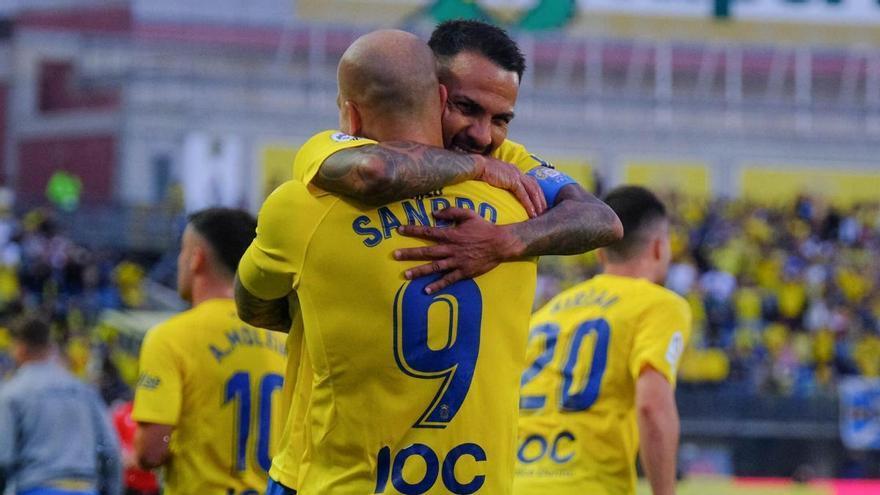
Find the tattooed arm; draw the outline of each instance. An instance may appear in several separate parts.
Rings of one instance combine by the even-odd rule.
[[[264,300],[257,297],[245,288],[236,274],[234,286],[234,296],[239,318],[246,323],[256,327],[288,333],[292,324],[289,305],[287,297],[270,300]]]
[[[497,226],[483,219],[469,209],[450,208],[434,213],[434,217],[457,225],[452,228],[443,228],[408,225],[400,228],[401,233],[437,242],[430,246],[397,250],[394,255],[397,260],[415,260],[432,262],[407,270],[404,274],[406,278],[411,279],[438,272],[447,272],[444,276],[425,288],[429,293],[436,292],[464,278],[472,278],[487,272],[502,262],[530,256],[579,254],[610,244],[622,238],[623,234],[622,224],[612,209],[576,184],[568,184],[560,189],[553,207],[540,216],[521,223]]]
[[[551,255],[568,255],[584,253],[620,240],[623,236],[623,225],[611,208],[578,185],[570,184],[560,189],[555,206],[541,216],[522,223],[510,225],[509,229],[518,242],[519,249],[515,253],[510,253],[513,257]]]
[[[480,180],[513,193],[526,209],[532,218],[546,209],[546,202],[536,182],[523,174],[514,166],[490,157],[465,154],[405,141],[372,144],[338,151],[326,159],[311,182],[322,189],[342,196],[349,197],[370,205],[377,206],[438,190],[446,186],[469,180]]]

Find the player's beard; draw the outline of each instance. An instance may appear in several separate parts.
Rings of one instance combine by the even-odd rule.
[[[464,134],[453,136],[453,139],[449,149],[458,152],[470,154],[489,155],[491,152],[491,146],[482,147],[478,145]]]

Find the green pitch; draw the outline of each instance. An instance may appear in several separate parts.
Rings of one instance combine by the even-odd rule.
[[[684,481],[679,484],[677,494],[682,495],[833,495],[834,491],[829,485],[813,486],[808,486],[789,484],[745,484],[735,483],[731,480],[719,479],[695,479]],[[650,489],[647,483],[643,481],[639,483],[638,495],[651,495]]]

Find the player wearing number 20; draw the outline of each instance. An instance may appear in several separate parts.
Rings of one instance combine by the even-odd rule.
[[[690,310],[684,299],[660,285],[665,279],[669,261],[668,222],[664,206],[652,193],[640,187],[628,186],[614,190],[604,199],[624,224],[624,239],[598,252],[604,273],[559,294],[533,315],[527,355],[528,366],[522,377],[520,426],[515,487],[515,495],[628,495],[635,494],[636,477],[635,460],[641,437],[641,460],[655,495],[671,495],[675,488],[675,464],[679,427],[673,392],[678,362],[691,328]]]
[[[239,260],[254,236],[256,222],[248,212],[226,209],[208,209],[192,215],[184,232],[178,264],[178,292],[195,307],[151,329],[146,336],[140,354],[140,376],[136,390],[132,417],[139,423],[135,444],[140,464],[149,468],[166,465],[164,494],[256,495],[263,492],[268,469],[280,436],[285,411],[281,396],[286,357],[283,335],[249,326],[238,319],[232,295],[233,276]]]
[[[270,493],[331,494],[511,494],[516,436],[518,384],[524,362],[529,313],[537,280],[534,259],[506,263],[475,279],[466,279],[429,295],[425,289],[437,276],[407,281],[401,272],[408,267],[391,257],[396,249],[426,245],[424,241],[399,235],[394,226],[410,224],[434,225],[433,211],[454,205],[465,205],[490,222],[505,224],[527,220],[526,212],[511,194],[481,182],[466,182],[446,188],[440,193],[370,208],[292,180],[272,192],[261,209],[256,239],[243,258],[238,271],[240,286],[250,295],[236,296],[240,311],[253,297],[266,302],[283,298],[295,290],[301,310],[302,329],[295,323],[289,338],[303,331],[305,357],[312,372],[298,374],[284,442],[271,470]],[[433,55],[421,39],[399,31],[379,31],[360,38],[344,54],[338,71],[343,132],[378,140],[401,139],[436,146],[442,145],[440,118],[446,93],[437,83]],[[336,144],[324,134],[305,142],[295,160],[312,161]]]

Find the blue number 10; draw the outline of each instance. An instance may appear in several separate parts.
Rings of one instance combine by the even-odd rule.
[[[394,317],[394,354],[398,367],[406,374],[416,378],[429,379],[443,379],[438,392],[413,426],[419,428],[444,428],[458,412],[464,401],[472,381],[479,351],[482,314],[482,302],[480,289],[474,281],[470,279],[460,281],[447,288],[430,295],[424,293],[425,287],[441,275],[418,278],[401,286],[395,298]],[[433,305],[442,305],[449,315],[445,346],[437,350],[428,345],[429,313]]]
[[[237,403],[234,438],[235,454],[233,472],[243,472],[247,469],[246,456],[251,423],[251,381],[249,372],[237,372],[226,383],[224,395],[224,405],[235,399]],[[271,428],[272,393],[283,386],[283,376],[269,372],[260,380],[259,399],[258,434],[256,452],[258,465],[265,471],[269,470],[271,463],[269,451]]]

